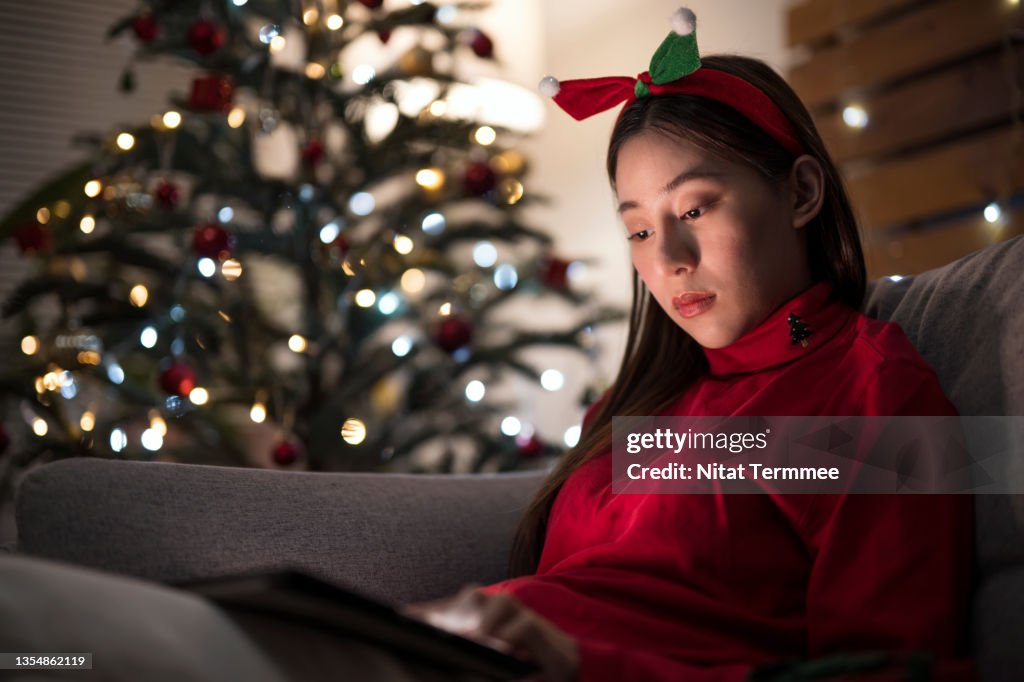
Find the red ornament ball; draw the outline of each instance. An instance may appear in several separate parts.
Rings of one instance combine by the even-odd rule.
[[[233,244],[233,240],[231,234],[217,223],[210,222],[197,225],[193,233],[192,251],[199,257],[206,257],[220,260],[224,260],[230,257]]]
[[[434,339],[437,345],[445,351],[451,353],[469,344],[472,339],[473,329],[469,322],[457,316],[447,316],[439,323],[435,332]]]
[[[524,434],[519,434],[515,439],[520,457],[527,458],[532,458],[540,455],[543,451],[543,444],[537,436],[532,434],[528,436]]]
[[[487,163],[479,162],[473,162],[467,167],[464,177],[464,185],[467,192],[472,195],[483,195],[493,190],[496,185],[496,175]]]
[[[541,259],[539,271],[541,279],[547,286],[558,289],[566,289],[568,286],[568,269],[572,262],[552,256],[548,256]]]
[[[35,220],[31,220],[15,230],[14,237],[20,251],[24,255],[32,253],[40,253],[50,251],[53,245],[52,237],[48,229],[42,224]]]
[[[382,44],[387,44],[391,38],[392,32],[390,29],[383,29],[377,32],[378,37]]]
[[[292,464],[298,459],[300,452],[299,447],[294,443],[287,441],[282,441],[275,446],[272,452],[273,459],[276,464],[282,466],[287,466]]]
[[[197,53],[204,56],[209,55],[221,48],[225,41],[225,33],[223,28],[214,22],[204,19],[199,19],[191,24],[187,33],[187,43]]]
[[[332,243],[332,246],[336,248],[340,251],[343,256],[348,253],[351,247],[348,241],[343,234],[339,234]]]
[[[154,192],[154,195],[159,206],[166,210],[170,210],[176,207],[180,199],[180,191],[176,185],[168,181],[161,181],[157,186]]]
[[[316,167],[323,160],[325,153],[325,149],[323,144],[318,138],[313,138],[306,143],[301,152],[302,161],[308,168]]]
[[[193,78],[188,106],[191,110],[201,112],[228,112],[232,107],[234,85],[230,77],[219,74],[209,74]]]
[[[175,361],[162,371],[159,377],[159,382],[162,389],[169,395],[187,396],[196,386],[196,376],[194,370],[188,365],[183,362]]]
[[[384,0],[359,0],[361,4],[371,9],[376,9],[382,6]]]
[[[131,26],[138,40],[143,43],[148,44],[153,42],[157,37],[159,30],[159,26],[154,17],[149,14],[143,14],[135,17],[132,21]]]
[[[481,58],[492,58],[494,53],[494,45],[492,39],[483,32],[478,29],[473,32],[473,36],[470,42],[471,48],[476,55]]]

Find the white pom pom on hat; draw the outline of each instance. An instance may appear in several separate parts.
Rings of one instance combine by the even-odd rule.
[[[545,96],[551,98],[555,97],[560,92],[560,83],[554,76],[547,76],[542,79],[538,85],[538,90]]]
[[[674,12],[671,18],[672,31],[681,36],[689,35],[695,31],[696,27],[696,18],[694,12],[688,8],[682,7]]]

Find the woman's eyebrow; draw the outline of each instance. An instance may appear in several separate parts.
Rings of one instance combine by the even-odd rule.
[[[683,171],[676,176],[661,189],[660,194],[665,194],[674,190],[689,180],[708,178],[723,177],[726,173],[704,166],[696,166],[698,167]],[[627,210],[639,207],[639,202],[628,200],[620,203],[617,210],[620,214]]]

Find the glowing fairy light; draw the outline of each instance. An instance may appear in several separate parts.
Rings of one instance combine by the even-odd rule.
[[[159,432],[152,428],[150,428],[143,431],[141,435],[141,443],[144,448],[149,451],[158,451],[163,447],[164,437]]]
[[[522,429],[522,425],[519,419],[513,416],[507,416],[502,421],[500,427],[502,433],[507,436],[513,437],[519,434]]]
[[[481,126],[474,131],[473,138],[477,143],[483,146],[488,146],[494,143],[496,140],[497,135],[495,130],[489,126]]]
[[[209,393],[205,388],[197,386],[191,390],[188,397],[191,402],[196,405],[204,405],[208,403],[209,399]]]
[[[403,273],[400,281],[400,285],[403,291],[410,294],[416,294],[423,290],[425,283],[425,275],[422,270],[415,268],[411,268]]]
[[[29,335],[22,338],[21,343],[21,349],[24,354],[30,356],[36,354],[39,349],[39,341],[37,337],[32,335]]]
[[[337,14],[332,14],[327,17],[325,23],[328,29],[332,31],[337,31],[343,26],[344,22],[343,18]]]
[[[421,225],[423,231],[428,234],[433,235],[437,235],[443,232],[446,225],[446,221],[443,215],[437,212],[426,215],[423,219]]]
[[[230,128],[236,129],[242,126],[246,118],[246,111],[240,107],[233,107],[227,116],[227,122]]]
[[[32,422],[32,429],[35,434],[40,437],[47,435],[48,431],[48,425],[46,421],[39,417],[35,417]]]
[[[341,436],[344,441],[351,445],[358,445],[365,441],[367,433],[366,425],[363,421],[356,418],[347,418],[341,428]]]
[[[181,124],[182,118],[180,113],[171,109],[163,115],[162,120],[164,126],[169,129],[175,129]]]
[[[126,132],[122,132],[117,136],[116,141],[118,148],[124,151],[127,151],[133,148],[135,144],[135,140],[134,136]]]
[[[480,402],[484,397],[486,392],[486,388],[482,381],[476,380],[471,380],[465,387],[465,398],[471,402]]]
[[[139,308],[145,306],[148,300],[149,293],[147,287],[141,284],[136,284],[131,290],[129,294],[129,299],[132,305]]]
[[[397,235],[394,239],[393,244],[394,248],[399,254],[406,255],[412,252],[414,248],[414,243],[412,239],[405,235]]]
[[[307,340],[302,335],[294,334],[288,339],[288,346],[290,350],[296,353],[303,353],[307,348]]]
[[[355,302],[359,307],[366,308],[373,306],[376,301],[376,296],[375,292],[369,289],[362,289],[355,294]]]
[[[430,190],[438,190],[445,184],[445,173],[439,168],[431,167],[418,170],[415,176],[416,183],[425,189]]]
[[[549,391],[556,391],[560,389],[564,386],[565,380],[563,373],[556,369],[548,369],[541,374],[540,381],[543,388]]]
[[[144,347],[148,349],[154,348],[158,341],[158,333],[154,326],[148,326],[140,333],[140,344]]]
[[[115,452],[121,452],[127,447],[128,441],[127,434],[122,428],[116,428],[111,431],[109,442],[111,449]]]
[[[250,419],[255,423],[259,424],[265,422],[267,415],[266,406],[261,402],[255,402],[250,409]]]
[[[102,190],[102,183],[98,180],[89,180],[84,187],[84,192],[87,197],[94,198],[100,194]]]
[[[96,224],[95,218],[91,215],[87,214],[80,219],[79,228],[83,234],[90,234],[94,231]]]
[[[405,357],[412,350],[413,344],[412,338],[407,334],[403,334],[394,339],[391,346],[393,354],[397,357]]]
[[[579,442],[581,434],[581,427],[578,425],[574,425],[565,431],[563,439],[564,444],[568,447],[575,447]]]
[[[867,112],[860,105],[850,105],[843,108],[842,116],[844,123],[848,126],[854,128],[863,128],[867,126],[869,119]]]
[[[94,430],[96,422],[95,414],[91,411],[86,410],[81,416],[79,423],[80,427],[83,432],[90,432]]]

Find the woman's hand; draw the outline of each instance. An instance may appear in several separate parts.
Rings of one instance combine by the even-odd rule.
[[[491,594],[477,590],[479,586],[470,584],[452,597],[402,606],[404,614],[502,650],[512,655],[537,664],[541,669],[541,675],[531,678],[531,682],[570,682],[575,680],[579,664],[578,646],[576,640],[512,596],[505,593]]]

